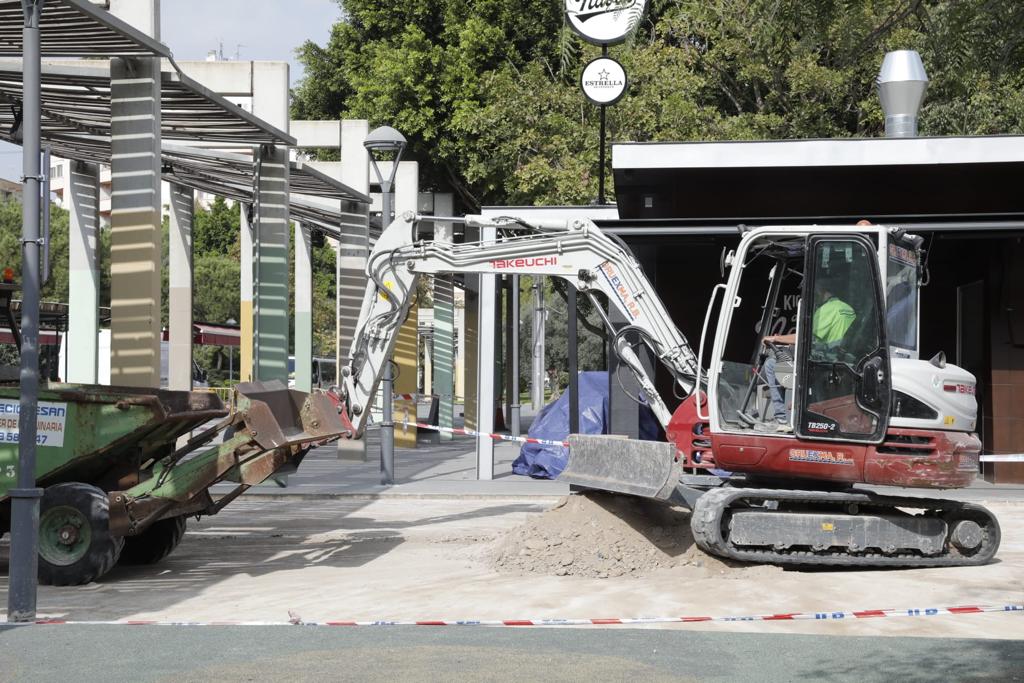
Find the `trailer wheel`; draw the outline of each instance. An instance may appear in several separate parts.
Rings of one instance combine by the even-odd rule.
[[[120,563],[130,565],[143,565],[156,563],[164,559],[173,551],[183,538],[186,528],[186,516],[176,516],[157,521],[139,535],[126,538],[124,548],[121,554]]]
[[[123,546],[123,539],[110,535],[108,500],[106,494],[95,486],[76,482],[59,484],[46,488],[41,502],[39,529],[39,561],[38,574],[40,583],[59,586],[85,584],[101,577],[116,564]]]

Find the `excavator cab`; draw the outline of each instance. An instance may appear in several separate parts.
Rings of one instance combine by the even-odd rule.
[[[732,435],[766,441],[764,452],[748,448],[731,462],[735,466],[751,466],[751,459],[776,458],[796,442],[863,444],[878,444],[884,439],[889,421],[892,396],[885,299],[879,255],[886,253],[887,232],[880,228],[813,232],[805,228],[763,228],[746,234],[730,261],[732,270],[726,284],[713,344],[708,381],[710,432],[730,442]],[[716,446],[716,462],[727,467],[733,449],[725,448],[725,460]],[[841,478],[858,479],[858,472],[838,472]],[[845,459],[844,454],[822,447],[823,452]],[[789,471],[788,461],[770,469]],[[913,323],[916,342],[916,318]]]
[[[794,431],[799,438],[821,441],[846,441],[880,443],[885,435],[891,400],[890,373],[884,311],[885,307],[875,245],[862,235],[811,235],[807,240],[803,300],[813,304],[803,306],[800,315],[797,348],[803,351],[798,357],[794,403]]]

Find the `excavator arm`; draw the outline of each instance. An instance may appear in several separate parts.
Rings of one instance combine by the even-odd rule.
[[[625,335],[632,330],[655,354],[687,394],[692,390],[697,372],[697,358],[686,340],[674,325],[663,304],[626,245],[603,232],[589,220],[535,222],[467,216],[464,220],[469,227],[495,227],[498,235],[492,240],[457,244],[416,239],[417,217],[410,213],[397,219],[383,231],[368,259],[366,288],[347,366],[342,368],[342,398],[356,437],[362,435],[368,415],[368,408],[383,375],[383,370],[416,293],[418,277],[425,274],[507,274],[560,277],[589,297],[603,317],[603,304],[595,296],[600,291],[628,322],[624,328],[615,331],[607,319],[616,354],[635,376],[659,422],[666,428],[672,416]]]

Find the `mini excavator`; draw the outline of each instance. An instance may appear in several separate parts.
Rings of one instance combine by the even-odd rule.
[[[614,306],[628,324],[614,327],[606,317],[611,350],[636,380],[667,438],[661,443],[602,436],[569,435],[569,461],[560,478],[578,486],[653,498],[689,507],[695,541],[704,551],[734,560],[792,566],[929,567],[986,564],[996,553],[1001,536],[998,521],[986,508],[966,502],[865,489],[856,485],[949,490],[968,486],[977,474],[982,444],[977,434],[976,377],[938,355],[926,361],[918,357],[919,290],[926,273],[922,239],[898,227],[875,225],[837,226],[776,226],[741,229],[739,245],[721,258],[724,282],[713,287],[697,351],[679,331],[628,246],[587,219],[527,221],[518,218],[464,217],[468,228],[495,227],[493,240],[453,243],[417,238],[420,218],[410,213],[398,218],[383,231],[367,261],[367,284],[347,366],[342,367],[341,413],[352,439],[363,435],[372,402],[422,274],[512,274],[561,278],[593,301],[596,312]],[[637,354],[641,343],[666,370],[681,401],[672,411]],[[783,300],[793,302],[793,316],[779,318]]]

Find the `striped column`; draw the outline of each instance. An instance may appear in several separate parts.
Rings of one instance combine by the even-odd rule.
[[[111,383],[117,385],[157,388],[160,384],[161,283],[160,272],[162,256],[160,153],[161,145],[160,60],[155,58],[114,58],[111,62]]]
[[[410,394],[417,393],[419,361],[418,344],[418,312],[420,303],[418,300],[410,307],[408,315],[401,327],[392,357],[397,367],[397,373],[394,383],[394,393]],[[394,214],[397,219],[407,212],[416,212],[418,207],[418,190],[419,186],[418,163],[414,161],[404,161],[399,163],[394,190]],[[416,401],[400,399],[394,401],[393,407],[395,419],[416,422]],[[395,446],[405,448],[416,448],[416,428],[395,431]]]
[[[351,225],[344,226],[337,246],[336,263],[336,314],[337,366],[339,370],[349,364],[353,334],[361,307],[366,284],[365,272],[369,240],[369,224],[368,207],[346,203],[350,212],[357,210],[363,215]],[[341,120],[340,125],[341,182],[363,194],[369,194],[369,157],[363,143],[369,131],[368,121],[364,120]],[[366,461],[366,439],[340,439],[337,443],[338,459],[358,461]]]
[[[288,260],[289,214],[289,164],[287,148],[268,145],[263,145],[258,192],[259,204],[255,229],[255,245],[253,302],[254,340],[253,357],[254,379],[261,381],[277,379],[288,382],[289,330],[289,264]]]
[[[312,388],[312,361],[313,351],[312,328],[312,273],[311,230],[309,225],[299,222],[294,222],[294,234],[295,254],[294,295],[295,315],[294,328],[295,388],[301,391],[309,392]]]
[[[253,227],[249,219],[251,206],[240,203],[240,297],[239,318],[240,340],[238,381],[247,382],[254,380],[253,365],[254,320],[253,315]]]
[[[433,351],[433,392],[439,395],[438,425],[442,428],[453,428],[455,377],[454,321],[454,291],[453,280],[450,275],[436,275],[434,279],[433,296],[434,318]],[[451,216],[453,211],[452,194],[436,193],[434,199],[434,214],[442,216]],[[436,242],[453,242],[453,230],[451,222],[434,222],[434,238]],[[444,441],[451,440],[453,435],[449,432],[440,432],[440,439]]]
[[[171,183],[170,189],[169,258],[169,326],[168,387],[177,390],[192,390],[192,380],[193,248],[192,232],[194,208],[194,194],[191,188]]]
[[[99,170],[97,165],[78,161],[64,162],[64,173],[67,185],[66,204],[69,211],[69,307],[68,340],[66,346],[67,368],[60,368],[61,377],[67,382],[93,384],[98,382],[98,351],[100,274],[97,248],[99,236]]]

